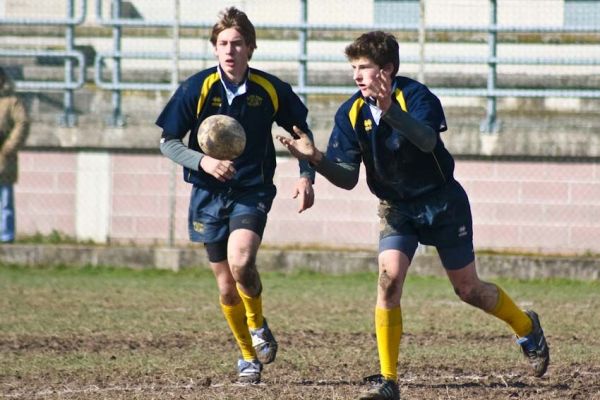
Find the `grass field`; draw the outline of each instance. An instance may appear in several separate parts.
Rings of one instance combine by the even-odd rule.
[[[276,362],[265,367],[262,385],[235,386],[237,350],[218,307],[218,295],[212,274],[205,270],[186,270],[176,273],[164,271],[137,271],[115,268],[55,268],[41,269],[0,266],[0,398],[14,399],[354,399],[363,389],[361,378],[379,372],[372,324],[376,274],[359,274],[335,276],[301,272],[291,274],[263,273],[265,314],[281,346]],[[540,380],[532,377],[506,325],[458,301],[446,279],[409,276],[403,296],[404,332],[399,367],[402,399],[600,399],[600,282],[496,280],[524,307],[535,309],[540,315],[551,349],[552,361],[547,375]]]

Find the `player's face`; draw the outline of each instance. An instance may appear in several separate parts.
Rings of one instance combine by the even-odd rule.
[[[244,78],[248,63],[252,50],[246,43],[242,35],[234,28],[228,28],[219,33],[214,48],[214,52],[222,69],[228,78],[232,81],[238,83]]]
[[[353,72],[353,79],[364,97],[368,97],[377,95],[375,94],[370,87],[373,81],[380,72],[381,68],[368,58],[361,57],[350,61]]]

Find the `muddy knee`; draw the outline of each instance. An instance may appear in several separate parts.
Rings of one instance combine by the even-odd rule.
[[[254,259],[242,264],[231,263],[231,271],[234,279],[248,291],[247,295],[253,296],[257,296],[261,293],[262,287]]]
[[[483,293],[478,288],[470,286],[466,286],[462,287],[454,287],[454,291],[461,300],[466,303],[481,308],[483,304]]]
[[[390,277],[386,270],[383,270],[380,274],[378,283],[381,290],[384,296],[384,298],[389,299],[393,297],[396,293],[397,289],[397,285],[396,285],[394,280]]]

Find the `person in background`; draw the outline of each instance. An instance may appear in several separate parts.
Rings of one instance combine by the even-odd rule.
[[[9,243],[15,241],[16,231],[16,225],[14,195],[14,186],[18,178],[18,152],[24,145],[28,135],[30,122],[25,104],[15,93],[14,85],[4,68],[0,67],[0,242]]]
[[[298,126],[311,135],[307,123],[307,109],[289,85],[272,75],[248,66],[256,46],[255,28],[244,12],[232,7],[221,12],[210,38],[219,65],[197,72],[180,85],[159,116],[156,123],[162,130],[160,149],[164,155],[184,167],[184,180],[192,185],[188,220],[190,240],[203,243],[218,286],[222,311],[237,342],[241,355],[237,364],[239,381],[243,383],[260,383],[263,364],[271,363],[275,358],[278,345],[263,315],[262,296],[263,288],[256,265],[256,258],[271,205],[276,193],[273,179],[276,163],[272,126],[274,122],[292,134],[294,126]],[[226,114],[240,122],[247,134],[246,146],[242,154],[234,160],[219,160],[202,153],[198,143],[197,132],[202,121],[214,114]],[[293,195],[299,200],[298,211],[302,212],[312,206],[314,201],[313,187],[314,171],[306,162],[300,162],[300,171]],[[189,133],[188,147],[181,140]]]
[[[300,128],[295,129],[297,139],[277,135],[278,140],[297,158],[309,161],[317,171],[337,186],[351,190],[358,182],[360,163],[365,165],[368,187],[379,200],[380,231],[378,260],[379,274],[375,315],[375,326],[381,373],[365,378],[374,385],[359,398],[365,400],[400,400],[397,366],[402,331],[401,295],[407,272],[419,243],[435,246],[454,290],[461,300],[486,312],[507,323],[518,337],[517,341],[530,363],[535,376],[540,377],[545,374],[549,361],[549,349],[537,314],[533,311],[522,311],[504,290],[495,284],[482,281],[477,275],[472,232],[472,218],[467,194],[453,175],[455,161],[443,144],[440,133],[447,129],[443,108],[438,98],[424,85],[410,78],[396,75],[399,68],[399,46],[393,35],[380,31],[362,34],[344,50],[352,67],[354,80],[358,90],[337,111],[326,154],[318,150]]]

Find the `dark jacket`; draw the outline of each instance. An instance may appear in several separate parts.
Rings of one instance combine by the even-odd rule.
[[[23,102],[14,92],[14,85],[8,78],[4,79],[0,76],[0,96],[0,185],[12,185],[17,181],[18,173],[18,161],[17,152],[24,144],[29,132],[29,119],[26,108]]]

